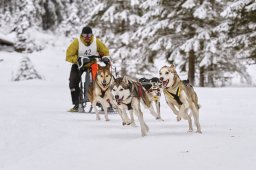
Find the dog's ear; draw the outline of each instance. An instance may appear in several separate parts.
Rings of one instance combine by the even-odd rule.
[[[103,66],[102,68],[99,64],[98,66],[98,70],[103,70]]]
[[[171,72],[175,72],[175,67],[172,63],[169,68],[170,68]]]
[[[130,83],[129,82],[129,81],[127,76],[124,76],[122,81],[126,84]]]
[[[113,81],[114,82],[116,82],[116,80],[115,76],[112,75]]]
[[[108,64],[106,64],[105,68],[108,70],[110,70],[110,65]]]

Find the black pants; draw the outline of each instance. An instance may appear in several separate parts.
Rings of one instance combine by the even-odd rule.
[[[73,64],[71,68],[69,80],[69,86],[71,93],[72,102],[74,105],[78,105],[79,104],[79,100],[80,92],[79,84],[81,80],[81,74],[79,70],[77,65],[75,64]]]

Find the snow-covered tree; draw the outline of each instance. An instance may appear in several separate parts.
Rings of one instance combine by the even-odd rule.
[[[142,1],[138,0],[126,1],[119,1],[103,0],[100,4],[95,7],[89,19],[88,24],[93,27],[96,28],[96,32],[100,39],[107,43],[107,45],[111,50],[111,57],[114,64],[117,68],[117,70],[121,75],[128,74],[134,77],[140,74],[145,73],[145,67],[151,64],[145,60],[145,54],[138,50],[139,47],[134,43],[132,38],[131,38],[141,22],[141,18],[142,10],[139,5]]]
[[[65,7],[65,11],[67,14],[64,18],[59,26],[58,30],[62,33],[64,33],[66,37],[71,36],[76,36],[81,32],[81,28],[86,25],[85,24],[87,19],[94,8],[98,3],[98,1],[97,0],[89,1],[79,0],[75,0],[68,3],[63,3],[63,4]]]
[[[20,63],[20,65],[15,76],[14,78],[13,76],[13,81],[29,80],[34,79],[42,79],[42,76],[39,74],[38,73],[32,64],[30,59],[27,57],[23,57]]]
[[[237,67],[232,71],[238,72],[246,81],[251,82],[246,71],[246,64],[256,63],[256,4],[255,0],[239,0],[237,1],[232,1],[227,3],[227,6],[221,14],[221,16],[225,18],[225,20],[220,26],[216,28],[216,32],[220,35],[218,39],[219,43],[221,43],[221,51],[225,54],[228,59],[227,63],[233,63],[233,67]],[[229,70],[225,70],[226,73]]]
[[[72,3],[71,5],[70,3],[70,7],[69,5],[67,12],[68,10],[69,15],[66,19],[62,21],[59,27],[60,32],[64,33],[65,35],[65,36],[69,37],[68,36],[77,34],[80,31],[78,30],[81,25],[81,20],[79,16],[78,17],[78,13],[77,4],[76,3]]]
[[[148,56],[148,60],[153,62],[157,58],[162,58],[166,57],[169,62],[176,64],[178,69],[181,71],[188,72],[189,77],[193,85],[197,62],[198,63],[204,54],[202,53],[204,48],[202,45],[205,45],[209,44],[211,35],[210,29],[218,24],[218,15],[219,5],[213,1],[207,0],[203,1],[199,0],[173,1],[161,0],[148,0],[140,5],[144,12],[142,18],[143,24],[137,31],[134,36],[138,43],[143,46],[140,50]]]
[[[33,51],[33,42],[31,42],[29,32],[28,34],[28,30],[31,26],[35,18],[35,9],[32,1],[30,0],[19,0],[20,3],[18,5],[19,15],[18,13],[16,19],[15,23],[14,28],[13,28],[17,34],[17,41],[15,45],[15,49],[18,51]]]

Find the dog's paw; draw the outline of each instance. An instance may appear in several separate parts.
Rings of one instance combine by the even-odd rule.
[[[100,120],[100,117],[96,117],[96,120]]]
[[[126,124],[126,122],[122,122],[122,125],[125,126]]]
[[[198,133],[202,134],[202,131],[201,130],[197,130],[196,133]]]
[[[133,127],[136,127],[136,124],[135,123],[131,123],[132,128]]]
[[[105,121],[110,121],[110,119],[108,118],[106,118]]]
[[[193,129],[190,129],[186,132],[190,133],[193,132]]]
[[[142,137],[147,136],[147,133],[145,132],[143,132],[141,133]]]
[[[176,117],[177,121],[180,121],[182,119],[180,118],[182,117],[178,116]]]
[[[165,121],[160,117],[156,117],[156,120]]]

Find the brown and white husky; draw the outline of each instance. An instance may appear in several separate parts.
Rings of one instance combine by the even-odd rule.
[[[196,132],[201,133],[202,133],[201,128],[199,121],[199,109],[198,98],[196,93],[193,88],[190,84],[184,84],[179,77],[175,69],[174,65],[170,65],[172,66],[164,66],[160,69],[159,74],[159,78],[162,83],[162,86],[166,101],[169,106],[174,113],[177,117],[177,121],[180,121],[183,117],[183,119],[188,120],[189,127],[189,131],[193,131],[193,129],[191,115],[187,114],[191,110],[197,130]]]
[[[112,97],[110,90],[110,86],[113,81],[113,77],[111,72],[110,70],[110,66],[108,65],[104,67],[99,66],[95,81],[94,81],[90,84],[89,89],[87,92],[87,95],[90,102],[91,102],[96,114],[96,120],[100,120],[99,111],[96,106],[97,103],[100,103],[102,105],[104,112],[106,121],[109,121],[107,109],[113,102]]]

